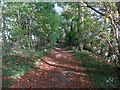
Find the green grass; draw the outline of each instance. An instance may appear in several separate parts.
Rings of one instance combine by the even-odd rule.
[[[92,53],[82,52],[84,53],[78,53],[74,51],[74,55],[77,56],[77,60],[81,61],[82,62],[81,66],[85,68],[86,68],[86,72],[89,76],[90,80],[92,81],[92,85],[95,87],[106,88],[112,88],[113,86],[118,87],[118,85],[116,71],[115,67],[112,65],[108,64],[104,61],[99,62],[101,61],[100,60],[95,58],[91,57]]]

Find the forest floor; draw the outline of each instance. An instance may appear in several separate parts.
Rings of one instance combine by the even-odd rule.
[[[80,66],[81,62],[74,60],[74,57],[69,50],[66,50],[63,45],[59,45],[59,46],[55,48],[53,52],[50,52],[50,54],[46,56],[42,57],[42,61],[40,61],[36,62],[36,67],[40,67],[40,69],[37,69],[33,72],[29,72],[24,76],[20,78],[15,80],[14,85],[10,87],[21,88],[29,88],[27,87],[35,88],[39,88],[37,87],[44,88],[89,88],[90,84],[89,76],[86,73],[86,71],[84,67]],[[43,65],[40,65],[41,64]]]
[[[3,64],[2,66],[3,74],[2,72],[3,87],[18,88],[64,88],[90,88],[94,87],[107,88],[113,88],[118,86],[115,67],[114,67],[112,63],[109,63],[105,61],[102,57],[93,53],[88,52],[78,53],[73,50],[69,50],[63,45],[65,44],[59,44],[59,45],[50,51],[50,53],[46,54],[43,57],[39,58],[38,56],[37,61],[33,56],[25,58],[24,56],[18,55],[7,55],[3,56],[2,60]]]

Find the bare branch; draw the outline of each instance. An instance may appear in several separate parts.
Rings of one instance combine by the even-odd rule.
[[[105,16],[105,14],[100,12],[91,6],[86,2],[84,2],[87,6],[88,7],[95,11],[96,12],[103,16]]]

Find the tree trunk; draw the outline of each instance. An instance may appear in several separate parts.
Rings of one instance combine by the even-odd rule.
[[[71,24],[71,29],[69,30],[73,31],[74,27],[74,23],[73,18]]]
[[[7,41],[5,35],[5,31],[3,29],[4,23],[4,19],[2,13],[2,8],[1,6],[0,11],[1,22],[1,26],[2,36],[2,42],[3,40],[2,47],[3,47],[2,51],[3,49],[2,53],[7,52],[7,50],[3,48],[8,48],[6,47],[7,45]]]
[[[111,55],[113,55],[114,50],[113,50],[112,46],[111,48],[109,44],[108,51],[108,56],[106,57],[111,58]],[[107,23],[109,23],[109,19],[107,18],[106,17],[104,22],[106,27]],[[111,33],[114,34],[113,30],[111,30]],[[107,30],[107,37],[109,37],[108,32]],[[110,41],[111,45],[113,42],[114,41]]]
[[[83,51],[83,43],[84,45],[83,40],[83,30],[81,29],[84,29],[80,27],[83,27],[79,24],[82,22],[83,22],[84,18],[83,19],[84,15],[82,14],[83,13],[79,11],[84,9],[81,7],[82,2],[81,4],[79,1],[78,6],[78,50]]]
[[[118,50],[119,52],[118,59],[120,63],[120,36],[118,32]],[[119,19],[119,26],[120,24],[120,2],[119,0],[118,7]]]
[[[20,11],[18,7],[18,26],[21,27],[20,18]]]
[[[0,28],[3,32],[3,22],[2,11],[2,7],[0,7],[0,22],[1,20],[0,24],[1,24]],[[2,50],[0,50],[0,63],[2,64]],[[2,85],[2,74],[1,72],[0,74],[0,85],[1,87]],[[2,66],[1,64],[0,66],[0,70],[2,73]],[[1,89],[3,88],[0,87],[0,88]],[[1,46],[1,41],[0,44]]]

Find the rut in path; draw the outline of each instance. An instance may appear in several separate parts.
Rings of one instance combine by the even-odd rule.
[[[79,61],[74,60],[74,56],[72,55],[71,55],[70,51],[66,50],[63,46],[64,45],[60,45],[53,51],[55,52],[49,52],[51,53],[47,56],[42,57],[43,61],[36,62],[36,67],[40,67],[42,69],[38,69],[33,72],[29,72],[24,76],[19,79],[16,80],[14,86],[11,87],[13,87],[22,88],[20,87],[26,88],[30,87],[35,88],[89,88],[90,84],[89,78],[87,74],[85,72],[85,68],[81,67],[80,64],[83,64]],[[42,64],[41,66],[39,65]]]

